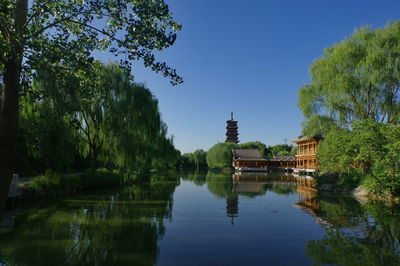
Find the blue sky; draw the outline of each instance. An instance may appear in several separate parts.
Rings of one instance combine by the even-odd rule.
[[[214,144],[225,140],[225,124],[232,110],[238,122],[240,142],[259,140],[269,145],[282,143],[298,136],[301,132],[301,124],[303,117],[297,106],[297,90],[309,82],[308,69],[314,59],[322,56],[324,48],[339,42],[352,33],[355,28],[368,25],[375,28],[384,26],[389,20],[400,19],[400,1],[360,1],[350,0],[344,1],[246,0],[166,0],[176,21],[183,25],[183,30],[179,33],[175,45],[157,54],[159,60],[164,60],[184,77],[184,84],[176,86],[170,85],[169,80],[144,68],[139,62],[135,63],[133,72],[136,81],[145,83],[159,100],[160,109],[163,119],[167,123],[170,135],[174,135],[175,146],[183,152],[189,152],[199,149],[208,149]]]

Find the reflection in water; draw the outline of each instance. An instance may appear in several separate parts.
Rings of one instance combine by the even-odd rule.
[[[154,181],[129,187],[119,192],[108,192],[95,195],[84,195],[68,198],[52,203],[29,208],[16,217],[16,230],[0,235],[0,262],[10,265],[147,265],[154,265],[156,261],[158,252],[158,240],[165,232],[164,219],[171,217],[172,205],[172,195],[179,182],[177,178],[152,177]]]
[[[239,195],[247,197],[252,197],[261,196],[265,195],[267,191],[272,191],[279,194],[289,194],[294,193],[294,189],[295,185],[294,181],[295,179],[293,175],[283,174],[260,173],[242,172],[235,172],[232,176],[232,194],[226,198],[227,204],[227,216],[231,218],[231,224],[234,225],[234,218],[239,217]]]
[[[307,256],[311,257],[315,263],[320,264],[355,265],[400,265],[400,209],[398,205],[387,206],[381,202],[369,202],[362,206],[358,204],[340,204],[330,202],[328,203],[321,199],[321,209],[324,214],[332,223],[332,227],[325,227],[326,235],[323,239],[317,240],[312,240],[307,242]]]
[[[238,217],[238,196],[234,196],[234,197],[226,199],[226,208],[227,216],[231,218],[231,223],[233,226],[234,222],[234,218]]]
[[[304,210],[310,211],[314,214],[319,212],[320,211],[320,207],[319,200],[317,196],[316,181],[312,177],[306,176],[296,176],[295,179],[297,187],[296,192],[297,190],[298,196],[298,202],[294,204],[295,207],[299,207]]]
[[[326,231],[326,236],[321,240],[309,240],[306,245],[306,255],[313,259],[314,263],[319,264],[360,265],[400,265],[400,221],[400,209],[398,205],[389,207],[377,202],[369,202],[362,206],[353,197],[323,196],[318,196],[315,179],[308,176],[278,175],[272,175],[268,173],[234,173],[232,177],[232,188],[229,192],[230,184],[225,178],[212,173],[213,180],[208,180],[210,191],[220,196],[226,196],[227,206],[227,214],[233,225],[233,218],[239,216],[239,196],[250,197],[263,196],[268,191],[285,195],[294,193],[293,187],[297,193],[298,201],[293,206],[314,217],[316,224],[321,224]],[[224,179],[224,185],[221,184],[221,179]],[[222,188],[225,188],[225,192],[221,193]]]
[[[295,180],[294,176],[289,174],[282,174],[260,173],[255,173],[248,172],[244,173],[236,173],[232,175],[233,185],[233,192],[246,196],[260,196],[265,195],[266,191],[271,191],[280,194],[294,194],[296,185],[294,182]]]
[[[290,175],[262,174],[257,175],[207,172],[177,173],[167,176],[154,176],[151,182],[135,185],[120,191],[112,191],[72,196],[55,201],[37,202],[26,208],[16,217],[14,230],[0,231],[0,262],[9,265],[151,265],[160,264],[177,265],[200,264],[262,265],[266,264],[307,265],[312,264],[365,265],[400,265],[400,209],[398,205],[387,206],[382,203],[371,201],[361,204],[352,197],[318,195],[313,179]],[[235,227],[229,226],[226,215],[231,223]],[[288,247],[291,251],[291,256],[287,256]]]

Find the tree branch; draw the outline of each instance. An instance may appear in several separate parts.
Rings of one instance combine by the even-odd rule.
[[[106,36],[119,43],[119,44],[123,44],[123,41],[122,41],[115,37],[115,35],[109,33],[103,30],[97,28],[88,24],[84,23],[74,20],[73,20],[69,18],[68,21],[72,22],[85,27],[89,28]]]
[[[0,18],[0,30],[5,37],[9,38],[10,35],[10,31],[8,26],[7,25],[6,21],[3,20],[5,19]]]
[[[35,11],[36,12],[31,15],[33,16],[30,16],[25,24],[24,24],[23,28],[25,29],[29,23],[33,20],[33,18],[39,14],[40,10],[40,8],[36,8],[38,9]],[[45,2],[40,5],[43,6],[44,6],[48,4],[51,0],[46,0]]]
[[[63,18],[55,21],[42,28],[30,35],[25,37],[26,40],[29,39],[33,38],[37,36],[42,33],[48,29],[53,27],[65,21],[66,21],[75,16],[79,14],[71,14],[70,16],[66,17]]]

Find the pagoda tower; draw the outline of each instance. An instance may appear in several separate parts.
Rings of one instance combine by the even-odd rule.
[[[233,118],[233,112],[231,112],[231,119],[226,122],[227,123],[226,130],[227,128],[226,137],[226,141],[224,142],[228,142],[239,143],[238,136],[238,127],[237,125],[238,121],[235,121]]]

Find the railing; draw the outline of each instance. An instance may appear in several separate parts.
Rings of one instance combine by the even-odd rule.
[[[308,151],[310,150],[297,151],[297,155],[315,155],[316,153],[316,152],[313,148],[312,150]]]
[[[318,165],[314,164],[304,164],[302,165],[298,164],[297,163],[296,168],[311,169],[318,169]]]

